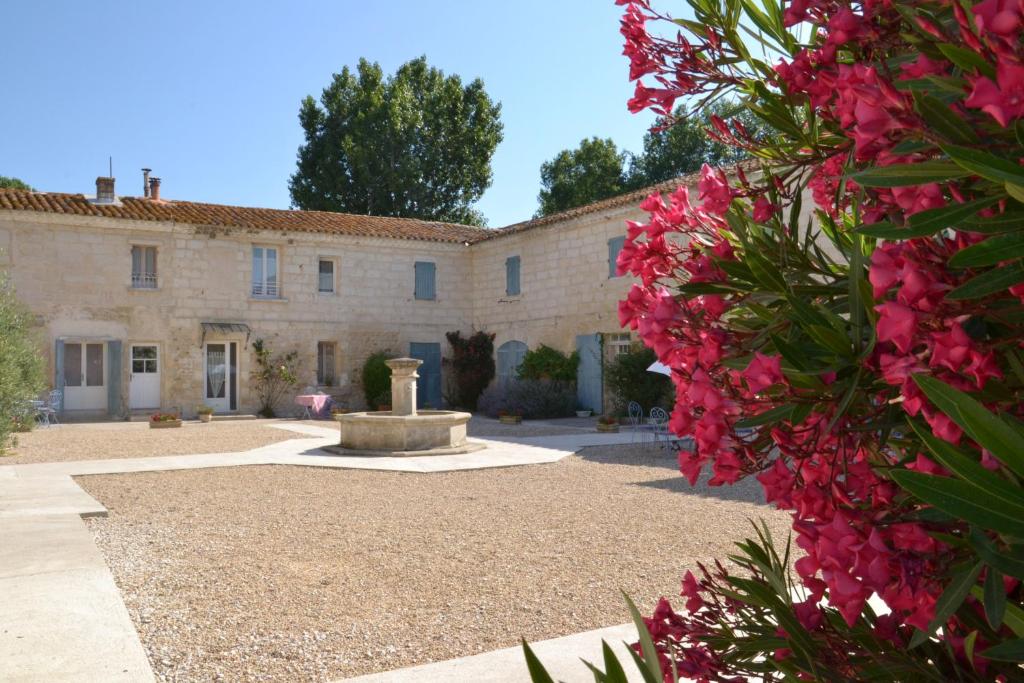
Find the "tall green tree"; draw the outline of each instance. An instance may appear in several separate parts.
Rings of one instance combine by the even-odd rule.
[[[0,175],[0,188],[21,190],[34,191],[33,187],[18,178],[4,176]]]
[[[298,150],[297,169],[289,181],[292,204],[300,208],[484,225],[484,217],[472,207],[492,181],[491,158],[502,137],[499,103],[492,102],[479,78],[465,85],[457,74],[447,76],[420,57],[401,66],[393,76],[385,77],[379,64],[361,59],[354,72],[346,66],[322,92],[319,102],[309,95],[302,102],[299,117],[306,139]]]
[[[536,216],[548,215],[586,204],[619,194],[628,189],[625,170],[627,155],[618,149],[612,139],[591,138],[582,140],[577,148],[560,152],[555,158],[541,165],[541,190],[538,197],[540,205]]]
[[[719,101],[702,111],[700,115],[684,117],[682,108],[676,110],[676,117],[671,121],[660,117],[644,137],[642,153],[634,157],[629,173],[629,185],[633,188],[656,184],[679,176],[697,171],[705,163],[715,166],[728,166],[743,160],[749,156],[745,150],[720,143],[709,137],[706,131],[712,115],[720,116],[727,121],[737,119],[757,139],[766,133],[766,126],[747,110],[731,102]]]

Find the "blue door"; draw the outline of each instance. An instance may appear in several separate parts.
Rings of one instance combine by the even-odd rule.
[[[576,345],[580,358],[577,373],[577,403],[584,409],[589,409],[598,414],[603,412],[603,392],[601,343],[599,334],[581,335],[576,337]]]
[[[441,360],[441,343],[429,343],[411,342],[410,347],[410,357],[424,361],[418,371],[419,377],[417,384],[417,409],[442,409]]]

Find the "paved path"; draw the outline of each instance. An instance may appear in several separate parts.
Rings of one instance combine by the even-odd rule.
[[[337,456],[321,449],[337,442],[338,430],[302,424],[279,423],[271,426],[304,434],[311,438],[288,440],[241,453],[223,453],[0,466],[0,681],[24,683],[154,681],[148,660],[111,573],[81,518],[106,514],[106,509],[76,484],[74,476],[254,465],[288,465],[414,472],[423,473],[553,463],[587,446],[629,443],[630,434],[584,433],[550,437],[487,437],[486,449],[462,455],[394,458]],[[384,681],[439,680],[523,681],[520,652],[515,648],[427,666],[436,668],[410,679],[400,671],[392,678],[367,679]],[[563,680],[593,680],[579,664],[577,654],[593,658],[602,635],[579,634],[562,639],[562,645],[543,645],[539,650]],[[617,642],[630,636],[606,635]]]

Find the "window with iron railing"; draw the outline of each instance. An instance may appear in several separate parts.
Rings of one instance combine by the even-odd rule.
[[[156,247],[134,245],[132,249],[132,288],[141,289],[157,289],[157,258]]]
[[[252,282],[251,293],[253,297],[264,298],[280,298],[281,293],[278,275],[278,252],[275,247],[253,246],[252,251]]]

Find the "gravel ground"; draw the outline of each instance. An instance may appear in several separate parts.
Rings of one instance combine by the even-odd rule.
[[[629,621],[620,588],[649,611],[659,595],[676,596],[681,573],[697,561],[724,556],[750,529],[747,519],[764,516],[779,539],[788,532],[788,516],[759,505],[757,487],[690,488],[676,470],[673,456],[660,451],[612,446],[587,449],[556,464],[436,474],[419,474],[272,466],[80,477],[78,483],[110,509],[109,517],[86,520],[108,561],[160,681],[322,681],[468,655],[517,644],[519,637],[539,640]]]
[[[38,428],[30,432],[17,434],[17,445],[0,458],[0,465],[9,465],[48,462],[245,451],[293,438],[309,438],[308,436],[267,426],[273,420],[225,420],[208,423],[186,422],[179,429],[150,429],[147,422],[84,423],[68,424],[47,428]]]

